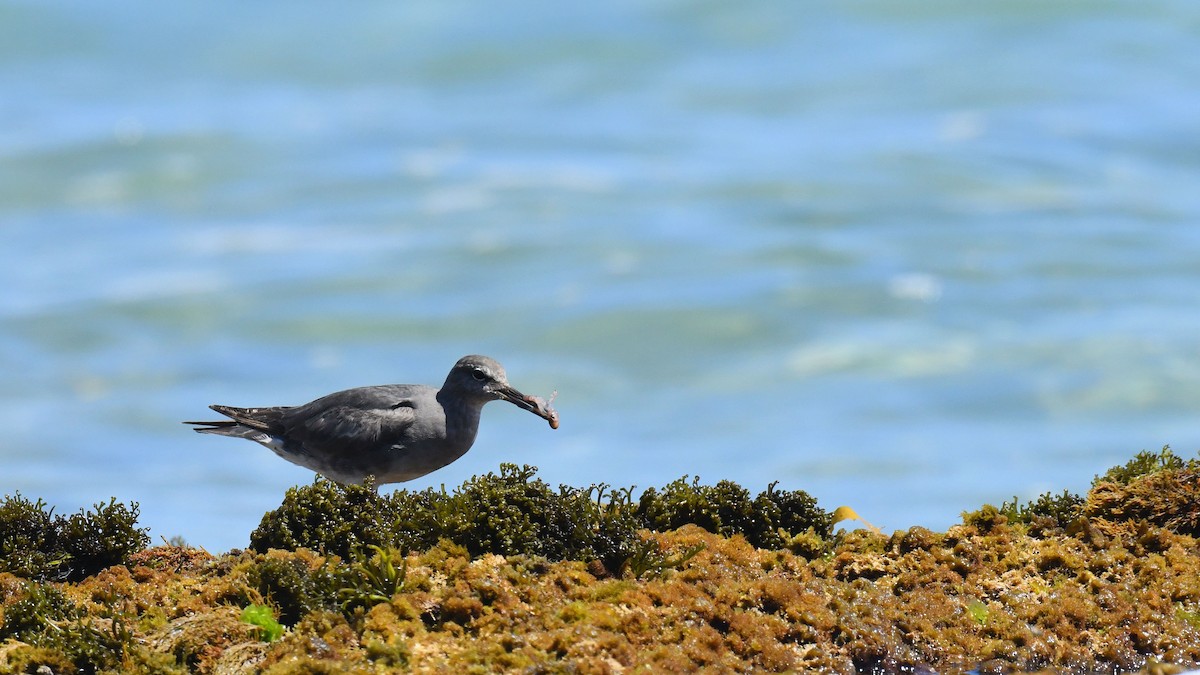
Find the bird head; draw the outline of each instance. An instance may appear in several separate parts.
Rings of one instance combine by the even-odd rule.
[[[534,398],[523,394],[508,383],[506,373],[502,365],[490,357],[478,355],[469,355],[460,359],[451,370],[443,387],[464,395],[473,396],[489,400],[504,400],[556,424],[558,419],[552,419],[552,414]]]

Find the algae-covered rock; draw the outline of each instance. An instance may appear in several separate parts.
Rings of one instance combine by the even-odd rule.
[[[267,514],[250,538],[253,550],[306,548],[347,558],[370,546],[408,550],[428,549],[444,538],[465,547],[474,555],[493,553],[504,555],[540,555],[555,561],[576,558],[599,560],[619,568],[634,543],[639,522],[621,491],[608,491],[605,485],[583,490],[562,486],[556,491],[534,476],[537,469],[505,464],[498,473],[473,478],[452,493],[431,489],[415,492],[401,490],[386,496],[377,495],[372,486],[340,486],[320,479],[312,485],[289,490],[281,507]]]
[[[1135,532],[1145,524],[1160,526],[1176,533],[1200,536],[1200,462],[1194,459],[1186,462],[1172,453],[1167,447],[1157,454],[1142,452],[1124,467],[1117,467],[1097,478],[1081,510],[1089,518],[1095,520],[1100,529],[1109,534]]]
[[[667,531],[691,524],[724,536],[743,535],[754,545],[767,548],[783,548],[795,536],[811,531],[821,538],[829,537],[834,517],[818,507],[815,499],[803,491],[776,490],[774,483],[752,500],[746,489],[730,481],[720,481],[714,486],[700,485],[698,477],[689,482],[684,476],[659,490],[652,488],[645,490],[639,501],[639,516],[643,526],[656,531]]]
[[[71,672],[97,673],[662,672],[1073,672],[1166,672],[1200,662],[1200,548],[1195,527],[1197,465],[1167,452],[1143,456],[1096,479],[1088,496],[1048,495],[1025,504],[985,505],[943,533],[916,526],[887,536],[868,530],[832,533],[827,515],[805,493],[768,490],[755,497],[731,482],[708,487],[686,478],[634,500],[631,490],[549,488],[528,468],[506,467],[450,491],[376,493],[371,488],[342,488],[323,482],[295,489],[254,534],[255,550],[213,555],[180,546],[162,546],[125,556],[121,563],[76,581],[59,582],[0,572],[0,673]],[[19,534],[31,542],[50,519],[44,508],[26,501],[10,508],[32,524]]]
[[[597,561],[606,571],[619,572],[635,555],[648,551],[637,532],[643,528],[665,532],[691,523],[723,536],[743,535],[756,546],[823,549],[832,528],[832,515],[818,507],[815,499],[801,491],[776,490],[774,484],[752,500],[747,490],[727,480],[710,487],[684,477],[659,490],[649,488],[635,501],[631,489],[613,489],[601,484],[584,489],[561,486],[556,490],[535,477],[536,468],[504,464],[498,473],[474,477],[456,490],[399,491],[382,497],[370,486],[338,486],[327,481],[289,490],[281,507],[267,514],[250,539],[254,550],[309,548],[347,558],[363,546],[377,546],[408,550],[425,550],[444,538],[465,547],[473,556],[488,554],[541,556],[547,559]]]

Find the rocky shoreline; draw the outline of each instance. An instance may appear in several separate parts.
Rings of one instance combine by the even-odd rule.
[[[1087,495],[1047,495],[1026,504],[985,505],[943,533],[915,527],[888,535],[864,529],[845,531],[805,493],[767,490],[755,497],[728,481],[710,487],[685,478],[634,499],[632,490],[549,488],[527,467],[504,466],[453,491],[398,492],[382,497],[369,487],[344,489],[323,481],[292,490],[251,536],[251,548],[216,555],[180,544],[147,548],[144,532],[136,527],[137,508],[110,502],[65,519],[16,494],[0,507],[0,673],[226,673],[525,672],[544,673],[725,672],[1176,672],[1200,662],[1200,464],[1165,450],[1139,455],[1095,480]]]

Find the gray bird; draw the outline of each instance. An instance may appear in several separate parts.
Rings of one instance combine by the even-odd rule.
[[[506,400],[547,420],[552,428],[558,428],[558,416],[548,403],[537,397],[524,395],[509,384],[503,366],[487,356],[471,355],[461,358],[450,371],[442,387],[400,384],[353,388],[324,396],[304,405],[250,408],[213,405],[209,408],[231,419],[212,422],[184,422],[195,426],[194,431],[248,439],[260,443],[284,459],[314,471],[342,484],[359,484],[372,475],[376,484],[408,481],[444,467],[469,451],[476,437],[482,406],[493,400]]]

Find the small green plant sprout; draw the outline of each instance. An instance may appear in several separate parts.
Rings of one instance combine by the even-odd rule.
[[[777,528],[776,535],[782,548],[811,561],[830,551],[828,543],[816,533],[815,528],[810,527],[803,532],[793,534],[782,528]]]
[[[869,530],[877,534],[882,534],[881,530],[864,519],[855,512],[851,507],[843,505],[836,508],[832,515],[832,523],[834,524],[849,520],[855,520],[861,523]]]
[[[706,548],[704,544],[697,544],[687,547],[677,555],[669,556],[663,551],[655,539],[643,539],[634,546],[633,551],[626,564],[626,568],[635,579],[640,579],[648,574],[662,578],[669,570],[678,569]]]
[[[343,606],[346,610],[358,604],[369,607],[376,604],[390,602],[395,595],[401,592],[406,581],[408,562],[403,552],[393,548],[385,549],[375,545],[368,545],[375,554],[368,557],[360,551],[355,551],[349,572],[349,585],[338,592],[343,598]],[[399,557],[399,567],[395,562]]]
[[[965,607],[966,611],[973,620],[980,626],[985,626],[989,618],[989,609],[985,603],[977,599],[972,599]]]
[[[1188,609],[1183,603],[1175,603],[1175,617],[1185,622],[1195,629],[1200,629],[1200,609]]]
[[[272,642],[282,637],[284,630],[283,626],[279,623],[273,611],[269,606],[260,604],[250,604],[242,610],[241,620],[258,628],[261,639],[265,642]]]

